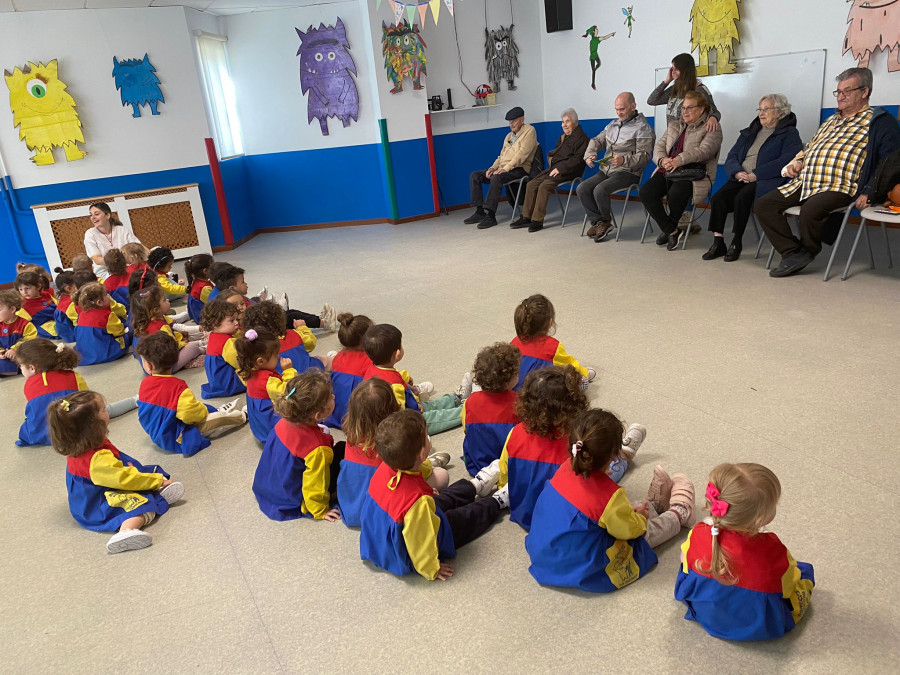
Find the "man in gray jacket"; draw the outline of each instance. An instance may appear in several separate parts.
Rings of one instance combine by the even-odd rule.
[[[585,210],[591,225],[587,234],[599,243],[616,228],[612,223],[610,195],[633,184],[639,184],[644,169],[651,159],[655,140],[655,132],[642,114],[637,112],[634,95],[630,92],[623,92],[616,97],[614,104],[617,119],[613,121],[597,136],[591,140],[584,156],[587,165],[592,168],[597,164],[601,165],[599,173],[581,183],[577,189],[577,195]],[[601,149],[606,149],[603,158],[597,162],[598,155]]]

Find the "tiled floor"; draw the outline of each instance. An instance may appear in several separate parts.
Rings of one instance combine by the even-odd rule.
[[[641,212],[633,205],[620,243],[582,240],[579,225],[532,234],[501,226],[484,232],[460,223],[469,212],[400,226],[373,226],[264,235],[221,257],[245,266],[252,289],[289,290],[292,306],[317,311],[323,302],[397,325],[404,331],[405,367],[443,392],[452,390],[482,345],[513,337],[512,312],[519,300],[536,291],[550,296],[557,309],[558,335],[569,351],[600,373],[589,393],[593,402],[649,427],[649,437],[622,483],[634,498],[642,497],[656,462],[705,484],[709,469],[721,461],[758,461],[776,470],[784,488],[778,516],[772,526],[798,559],[814,562],[818,584],[808,618],[792,635],[771,644],[731,644],[715,639],[682,618],[684,608],[671,599],[680,541],[662,546],[658,568],[632,586],[606,597],[542,588],[529,576],[522,529],[503,518],[486,536],[461,550],[453,579],[445,583],[394,577],[359,561],[357,534],[337,522],[271,522],[260,513],[249,488],[260,451],[247,428],[232,433],[191,459],[164,454],[141,431],[135,413],[112,421],[111,441],[143,462],[159,462],[187,487],[186,499],[149,527],[155,545],[144,551],[107,556],[104,535],[80,529],[67,512],[63,460],[49,448],[18,449],[12,445],[24,406],[20,378],[0,382],[0,400],[8,416],[0,441],[6,449],[0,465],[4,495],[0,528],[0,669],[4,672],[216,671],[223,672],[524,672],[617,670],[623,672],[899,672],[898,522],[900,374],[900,269],[889,270],[876,242],[877,271],[859,262],[851,280],[822,282],[823,258],[797,278],[771,280],[751,251],[736,263],[701,261],[709,236],[692,237],[685,252],[638,244]],[[88,383],[112,400],[136,393],[140,372],[128,357],[114,364],[81,368]],[[460,430],[435,437],[435,448],[460,455]],[[193,370],[185,377],[197,393],[206,376]],[[336,336],[325,335],[316,351],[337,348]],[[465,474],[461,461],[453,461],[451,477]]]

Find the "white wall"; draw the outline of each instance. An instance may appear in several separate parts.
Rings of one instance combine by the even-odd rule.
[[[29,62],[59,60],[59,75],[74,98],[84,134],[87,157],[67,164],[61,149],[55,149],[56,164],[38,168],[29,159],[33,154],[19,138],[19,129],[14,127],[5,86],[0,91],[6,104],[0,106],[0,148],[8,172],[18,188],[188,167],[207,163],[203,139],[209,135],[192,50],[192,43],[183,7],[162,8],[5,13],[0,21],[0,65],[10,71]],[[141,58],[146,51],[157,72],[166,102],[159,105],[160,116],[152,116],[145,105],[141,118],[133,118],[131,106],[123,107],[112,76],[113,58]]]

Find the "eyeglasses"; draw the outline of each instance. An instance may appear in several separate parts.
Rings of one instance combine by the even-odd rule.
[[[682,110],[692,110],[700,108],[700,106],[684,106],[683,105]]]
[[[851,92],[867,88],[866,87],[860,86],[861,87],[857,87],[843,90],[835,90],[832,92],[835,97],[844,96],[849,96]]]
[[[757,112],[760,113],[764,112],[768,112],[777,109],[774,107],[765,107],[761,108],[757,108]]]

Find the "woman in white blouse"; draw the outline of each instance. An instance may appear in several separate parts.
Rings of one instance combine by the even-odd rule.
[[[84,245],[86,253],[94,263],[94,271],[97,276],[102,279],[109,275],[102,258],[110,249],[115,248],[121,249],[127,243],[141,243],[134,233],[115,217],[111,215],[111,208],[104,202],[98,202],[90,205],[90,218],[93,226],[86,231],[84,237]]]

